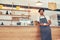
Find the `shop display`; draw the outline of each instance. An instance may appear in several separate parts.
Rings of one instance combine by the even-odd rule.
[[[3,23],[4,21],[7,21],[9,24],[12,24],[14,20],[15,22],[18,21],[16,24],[14,23],[14,25],[19,25],[20,26],[21,25],[21,26],[25,26],[25,25],[28,26],[28,23],[27,24],[26,23],[23,23],[24,21],[23,22],[18,22],[24,19],[25,20],[25,19],[28,19],[29,20],[30,16],[29,14],[26,15],[22,13],[22,14],[17,14],[21,12],[24,12],[24,13],[26,12],[29,13],[29,11],[28,10],[23,10],[21,9],[21,10],[17,10],[12,8],[12,9],[8,9],[6,8],[6,9],[3,9],[4,10],[0,9],[0,10],[2,10],[2,12],[0,12],[0,14],[3,18],[0,19],[0,21],[3,21],[3,22],[1,23],[1,25],[4,25],[5,23]],[[17,9],[21,8],[19,6],[16,6]],[[3,12],[3,14],[4,14],[4,12],[5,12],[5,15],[2,15],[2,12]],[[7,16],[7,17],[3,17],[3,16]],[[6,18],[9,18],[9,20],[7,19]],[[10,26],[13,26],[13,25],[10,25]],[[15,13],[17,13],[16,15]],[[3,11],[5,11],[3,12]],[[8,17],[8,16],[10,16]],[[3,18],[5,18],[3,19]],[[6,24],[6,25],[8,25]],[[11,19],[10,18],[11,18]]]

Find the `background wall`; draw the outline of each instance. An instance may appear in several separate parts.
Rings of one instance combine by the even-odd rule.
[[[0,3],[8,4],[12,4],[13,1],[15,5],[26,5],[24,6],[28,5],[29,2],[30,4],[30,6],[39,7],[44,7],[48,8],[48,2],[56,2],[57,6],[57,9],[60,9],[60,5],[59,7],[60,3],[60,0],[4,0],[0,0]],[[43,3],[43,5],[38,5],[40,6],[36,5],[36,2],[38,1],[44,2]]]
[[[60,0],[16,0],[18,1],[14,0],[0,0],[0,3],[7,4],[12,4],[13,1],[15,5],[23,5],[28,6],[28,1],[30,4],[30,6],[39,7],[49,8],[48,7],[48,2],[56,2],[57,4],[57,9],[60,9],[60,5],[59,7],[60,3]],[[57,16],[55,15],[60,14],[60,12],[58,11],[53,11],[45,10],[45,15],[46,15],[50,16],[52,23],[51,25],[55,25],[58,26],[58,23]],[[31,16],[31,20],[34,20],[34,22],[37,18],[39,14],[38,13],[38,9],[29,9],[31,10],[30,14]],[[26,12],[20,12],[16,11],[15,13],[16,15],[25,14],[29,14]],[[39,1],[43,2],[43,5],[39,6],[41,5],[37,6],[35,5],[37,1]],[[11,16],[7,17],[9,16],[4,17],[6,16],[2,17],[0,15],[0,20],[1,18],[6,19],[11,19]],[[6,13],[6,11],[0,10],[1,11],[2,11],[4,15]],[[3,22],[6,24],[7,23],[8,25],[8,22]],[[53,14],[55,16],[53,17]],[[52,19],[54,18],[55,18],[56,19]],[[2,22],[1,20],[0,22]],[[10,11],[9,12],[10,14]],[[10,21],[10,23],[11,23],[11,22]]]
[[[60,14],[60,12],[52,11],[45,10],[45,15],[49,16],[51,18],[52,24],[50,25],[57,26],[58,26],[57,14]],[[38,16],[39,17],[38,9],[29,9],[31,10],[30,15],[31,15],[30,19],[34,21],[37,20]],[[8,16],[0,15],[0,19],[12,20],[12,17],[7,15]],[[16,11],[15,12],[14,14],[12,13],[14,15],[18,15],[23,14],[28,15],[30,13],[26,12]],[[6,24],[10,25],[7,23],[12,23],[9,21],[10,22],[6,21],[2,21],[4,22],[4,24],[8,25]],[[0,11],[2,11],[3,14],[6,14],[6,10],[7,11],[6,9],[5,11],[1,10]],[[15,21],[16,24],[18,21]],[[10,10],[9,13],[11,12]],[[0,23],[2,22],[1,20]],[[13,24],[14,24],[14,23],[13,22]]]

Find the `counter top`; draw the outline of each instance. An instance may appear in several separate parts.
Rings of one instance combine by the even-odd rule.
[[[19,27],[15,26],[0,26],[0,40],[16,40],[14,39],[18,40],[16,39],[21,40],[25,40],[23,39],[28,40],[40,40],[41,39],[40,34],[41,36],[39,27],[35,26],[17,26]],[[60,40],[60,27],[58,26],[51,26],[52,39],[53,40],[58,40],[59,39]]]
[[[26,26],[22,26],[16,25],[17,26],[13,25],[0,25],[0,27],[33,27],[33,25]]]
[[[0,25],[0,27],[39,27],[37,26],[32,25],[28,26],[19,26],[15,25],[17,26],[11,25],[12,26],[8,25]],[[49,26],[52,28],[60,28],[60,26]]]

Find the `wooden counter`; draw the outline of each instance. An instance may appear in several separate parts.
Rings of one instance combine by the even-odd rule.
[[[53,40],[60,40],[60,27],[55,27],[57,26],[53,27],[55,26],[51,27],[52,39]]]
[[[2,27],[1,25],[0,30],[0,40],[40,40],[39,33],[38,32],[38,28],[36,27],[30,26],[32,27],[28,26],[22,27],[24,26],[20,27],[14,26],[16,27],[12,26],[6,26]]]
[[[18,27],[20,26],[16,27],[18,26],[0,26],[0,40],[40,40],[41,39],[39,29],[38,27],[30,26],[26,26],[24,27],[25,26],[20,27],[22,26]],[[51,27],[52,39],[53,40],[60,40],[60,27]]]

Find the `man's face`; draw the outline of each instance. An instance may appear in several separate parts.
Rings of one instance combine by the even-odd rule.
[[[41,9],[39,13],[41,14],[39,15],[44,15],[44,11],[42,10]]]

